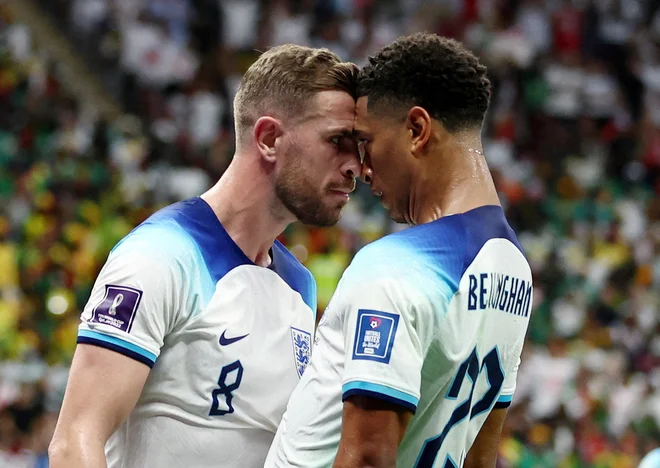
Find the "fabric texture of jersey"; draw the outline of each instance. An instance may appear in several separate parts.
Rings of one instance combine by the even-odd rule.
[[[647,454],[641,461],[638,468],[660,468],[660,448],[656,448]]]
[[[266,467],[330,467],[336,454],[341,432],[342,400],[354,395],[364,395],[393,402],[415,413],[399,449],[397,464],[400,468],[459,467],[492,408],[509,406],[514,393],[517,372],[532,305],[532,272],[500,206],[485,206],[459,215],[449,216],[384,237],[361,250],[343,275],[337,290],[322,318],[316,333],[314,355],[306,372],[292,396],[267,459]]]
[[[106,450],[109,468],[166,467],[258,467],[262,465],[288,400],[309,360],[316,310],[316,288],[312,275],[277,241],[272,248],[272,267],[264,268],[253,264],[232,240],[205,201],[197,198],[172,205],[156,213],[135,229],[113,249],[97,279],[83,314],[77,342],[108,348],[153,367],[136,407],[107,443]]]

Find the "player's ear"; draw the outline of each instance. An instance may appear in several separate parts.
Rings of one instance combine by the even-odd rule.
[[[264,158],[267,162],[274,163],[276,159],[276,148],[278,138],[282,136],[283,131],[281,122],[279,120],[269,116],[264,116],[257,120],[253,128],[253,137],[258,150],[262,158]]]
[[[409,109],[406,121],[407,130],[408,130],[411,137],[411,151],[413,155],[419,155],[421,150],[423,149],[430,138],[432,127],[432,120],[427,111],[423,107],[415,106]]]

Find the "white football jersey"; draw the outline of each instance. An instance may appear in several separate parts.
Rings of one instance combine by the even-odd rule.
[[[164,208],[135,229],[114,248],[97,280],[83,314],[77,342],[103,347],[118,352],[152,367],[148,380],[134,410],[105,445],[109,468],[178,467],[261,467],[285,409],[289,397],[304,371],[310,357],[316,307],[316,286],[311,274],[277,241],[272,248],[272,266],[266,269],[251,262],[231,239],[207,203],[199,197]]]
[[[641,461],[638,468],[660,468],[660,448],[656,448],[647,454]]]
[[[497,206],[484,206],[460,215],[449,216],[384,237],[361,250],[346,271],[317,329],[313,359],[292,396],[267,459],[266,467],[331,468],[340,440],[343,400],[353,395],[364,395],[396,403],[415,412],[399,448],[397,466],[401,468],[459,468],[492,408],[509,406],[514,392],[517,372],[532,305],[532,280],[530,268],[501,208]]]

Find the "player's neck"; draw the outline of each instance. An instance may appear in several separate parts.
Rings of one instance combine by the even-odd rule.
[[[463,213],[485,205],[500,205],[500,201],[482,149],[480,137],[458,139],[450,142],[433,156],[427,159],[427,168],[422,169],[420,178],[411,194],[410,207],[410,217],[416,225],[430,222],[441,217]]]
[[[258,168],[244,167],[250,164],[250,160],[246,159],[235,159],[221,178],[213,187],[201,196],[211,207],[227,232],[232,239],[251,261],[261,266],[268,266],[270,262],[269,251],[273,244],[275,239],[293,220],[285,214],[279,215],[273,208],[273,195],[271,185],[261,175]]]

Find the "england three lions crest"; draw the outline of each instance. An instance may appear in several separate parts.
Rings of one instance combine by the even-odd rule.
[[[295,363],[298,374],[301,378],[309,362],[311,355],[311,334],[302,330],[291,327]]]

